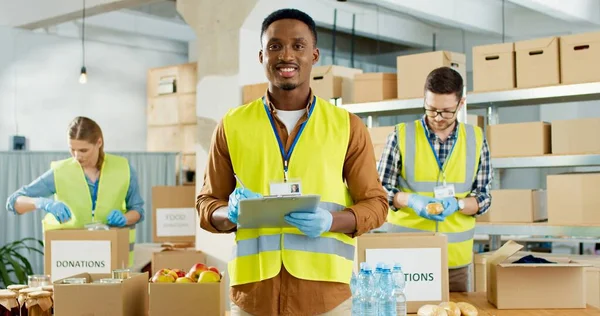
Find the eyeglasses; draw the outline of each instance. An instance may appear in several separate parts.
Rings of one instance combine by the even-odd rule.
[[[426,115],[431,118],[435,118],[439,115],[444,119],[452,119],[455,115],[458,110],[458,107],[460,103],[460,100],[457,105],[457,109],[453,111],[441,110],[437,110],[427,109],[427,105],[424,101],[424,107]]]

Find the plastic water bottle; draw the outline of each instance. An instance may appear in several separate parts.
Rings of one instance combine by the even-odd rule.
[[[353,271],[350,283],[350,285],[352,296],[352,316],[360,316],[359,310],[360,308],[360,300],[358,292],[358,278],[354,272]]]
[[[389,265],[385,265],[382,270],[381,274],[380,285],[379,284],[380,289],[378,297],[378,316],[396,316],[397,314],[396,306],[395,287],[395,282],[392,273],[392,267]]]
[[[376,298],[374,294],[374,276],[371,267],[367,264],[364,265],[364,270],[361,270],[359,281],[360,311],[360,316],[377,316],[377,302]]]
[[[400,264],[396,263],[393,270],[394,288],[394,294],[396,302],[396,316],[407,316],[406,307],[406,297],[404,293],[405,287],[405,277]]]
[[[383,262],[379,262],[376,264],[376,268],[374,274],[374,280],[373,284],[374,290],[374,295],[377,299],[381,294],[381,279],[384,267],[385,264]]]

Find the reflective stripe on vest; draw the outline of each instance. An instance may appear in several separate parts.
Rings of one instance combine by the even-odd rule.
[[[402,153],[406,167],[406,179],[400,177],[400,187],[409,187],[415,192],[433,192],[434,187],[438,186],[439,182],[419,182],[415,181],[415,172],[414,168],[408,168],[408,166],[415,166],[416,148],[416,131],[415,124],[421,124],[417,122],[413,122],[405,124],[405,135],[406,139],[405,152]],[[466,134],[467,149],[466,156],[466,166],[468,166],[466,172],[465,181],[461,183],[453,182],[447,182],[448,185],[454,184],[455,188],[455,192],[464,192],[471,191],[473,183],[472,179],[473,179],[475,170],[470,167],[475,165],[477,150],[475,133],[472,125],[464,125]]]
[[[294,227],[281,227],[277,228],[239,228],[236,232],[236,244],[233,250],[233,258],[228,264],[231,286],[258,282],[277,276],[283,264],[289,273],[300,279],[344,283],[348,284],[352,274],[355,240],[345,234],[327,232],[316,238],[310,238]],[[348,112],[333,105],[317,97],[311,113],[288,161],[288,171],[289,179],[300,179],[303,194],[320,194],[320,208],[333,212],[342,211],[353,203],[342,173],[350,135],[350,117]],[[233,169],[248,189],[263,195],[270,195],[270,183],[283,181],[284,172],[282,154],[268,115],[262,100],[258,99],[250,103],[230,110],[222,119]]]

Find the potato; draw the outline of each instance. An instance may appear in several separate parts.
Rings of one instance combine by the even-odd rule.
[[[434,305],[431,305],[427,304],[429,305],[424,305],[420,307],[417,313],[418,316],[449,316],[446,311],[446,310],[438,306]]]
[[[461,311],[457,304],[453,302],[449,301],[451,302],[444,302],[439,305],[441,308],[445,309],[448,315],[449,316],[461,316]]]
[[[440,203],[430,203],[426,206],[426,210],[428,214],[432,215],[436,215],[441,214],[444,210],[444,208],[442,204]]]
[[[468,303],[464,302],[458,302],[457,305],[459,308],[462,314],[462,316],[478,316],[478,310],[472,305]]]

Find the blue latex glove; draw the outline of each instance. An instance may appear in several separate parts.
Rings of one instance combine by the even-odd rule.
[[[442,204],[444,208],[444,210],[441,215],[444,219],[449,216],[458,211],[459,211],[458,201],[457,198],[453,197],[449,197],[447,198],[443,198],[442,200]]]
[[[116,227],[122,227],[126,226],[127,222],[126,218],[122,212],[118,210],[112,210],[110,214],[108,215],[107,219],[107,223],[109,226]]]
[[[237,188],[229,195],[228,212],[228,218],[232,223],[236,224],[238,223],[239,203],[240,200],[251,198],[258,198],[262,197],[262,195],[251,191],[251,190],[243,188]]]
[[[298,211],[287,214],[284,219],[288,223],[296,227],[306,235],[312,238],[319,237],[322,233],[330,231],[333,219],[331,212],[317,207],[314,212],[306,211]]]
[[[36,201],[36,208],[41,209],[53,215],[59,223],[64,223],[70,220],[72,215],[70,209],[64,203],[59,201],[55,201],[51,199],[43,198],[37,198]]]
[[[443,221],[445,219],[440,215],[434,215],[428,214],[426,210],[426,206],[430,203],[442,202],[441,201],[432,197],[424,196],[416,194],[410,194],[408,200],[408,207],[414,210],[414,212],[419,216],[431,220],[439,221]]]

